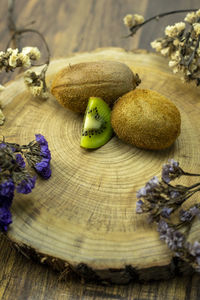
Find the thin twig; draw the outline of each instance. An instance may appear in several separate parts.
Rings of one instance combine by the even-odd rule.
[[[8,0],[8,29],[9,29],[11,34],[14,34],[12,33],[16,32],[17,28],[15,23],[14,14],[15,0]],[[12,39],[15,48],[21,49],[20,37],[17,34],[14,39],[13,37],[13,41]]]
[[[197,50],[199,47],[200,39],[200,35],[199,35],[196,43],[195,48],[187,63],[185,64],[189,67],[195,57]]]
[[[14,5],[15,1],[13,0],[8,0],[8,27],[11,32],[13,32],[17,29],[16,28],[15,22],[13,17],[14,13]]]
[[[17,35],[21,35],[20,36],[23,34],[31,32],[36,34],[39,35],[39,36],[43,42],[47,51],[48,55],[47,59],[44,64],[45,64],[49,65],[50,59],[50,50],[48,45],[44,37],[38,30],[34,29],[27,28],[25,29],[16,29],[12,36],[11,37],[7,45],[7,49],[8,48],[12,40],[14,40]]]
[[[194,173],[184,172],[183,170],[183,175],[190,176],[200,176],[200,174]]]

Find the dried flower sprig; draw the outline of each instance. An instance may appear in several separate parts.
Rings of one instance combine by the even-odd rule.
[[[16,36],[19,40],[19,36],[20,36],[28,32],[34,33],[38,35],[43,42],[45,46],[47,53],[47,58],[43,65],[43,68],[38,72],[31,70],[26,71],[24,75],[24,82],[28,89],[30,93],[34,96],[40,97],[44,99],[48,99],[48,90],[46,82],[46,74],[50,61],[50,51],[47,43],[45,39],[42,34],[38,31],[33,29],[25,28],[27,29],[15,29],[14,33],[11,38],[9,42],[9,45],[12,40],[16,40]],[[37,66],[42,66],[40,65],[34,65]],[[27,47],[25,48],[29,48],[31,47]],[[39,59],[39,58],[40,57],[36,58]]]
[[[135,35],[138,30],[145,25],[154,20],[158,21],[159,19],[169,15],[180,13],[188,12],[192,12],[192,13],[198,10],[199,9],[181,9],[183,10],[179,10],[171,11],[155,15],[155,16],[148,18],[150,19],[145,20],[143,16],[135,14],[134,15],[130,14],[126,15],[124,19],[124,23],[129,29],[131,33],[128,35],[131,36]],[[139,17],[139,18],[137,17],[138,15]],[[139,23],[138,21],[139,19]]]
[[[178,185],[172,185],[170,182],[182,176],[200,176],[200,174],[186,172],[180,167],[178,162],[172,159],[168,161],[168,163],[163,165],[161,176],[161,181],[155,176],[150,180],[137,193],[137,198],[139,199],[136,204],[136,213],[140,214],[143,213],[148,213],[148,221],[157,223],[159,236],[161,240],[165,241],[170,250],[174,251],[174,255],[189,263],[196,271],[200,272],[200,241],[196,240],[193,244],[187,241],[188,233],[195,219],[200,217],[200,203],[198,203],[185,210],[181,209],[182,204],[197,192],[200,191],[200,181],[190,186]],[[179,210],[179,215],[178,220],[171,218],[173,213]]]
[[[30,33],[36,34],[42,41],[46,49],[47,57],[44,63],[42,64],[43,68],[40,69],[40,72],[36,72],[33,70],[28,70],[24,75],[24,82],[27,88],[31,94],[35,97],[39,97],[45,99],[47,99],[49,95],[48,88],[46,82],[46,74],[50,61],[50,50],[46,41],[43,35],[37,30],[30,28],[17,28],[14,17],[14,12],[15,0],[8,0],[8,27],[11,33],[11,37],[6,47],[6,51],[0,51],[0,71],[5,70],[6,72],[13,71],[17,68],[29,68],[33,65],[32,62],[37,60],[40,58],[41,54],[37,47],[27,47],[21,48],[21,38],[23,34]],[[1,109],[0,108],[0,125],[4,125],[5,117]],[[4,90],[4,86],[0,85],[0,92]],[[14,45],[13,50],[10,46],[12,42]],[[35,67],[42,65],[34,65]]]
[[[37,47],[24,47],[21,52],[20,50],[16,48],[16,49],[9,48],[4,52],[5,51],[0,51],[0,71],[1,73],[4,69],[6,72],[13,71],[18,67],[20,67],[29,68],[31,65],[31,60],[33,60],[34,61],[39,59],[40,57],[40,52]]]
[[[137,22],[137,20],[134,22],[131,21],[131,15],[127,15],[124,20],[125,25],[128,26],[131,33],[129,36],[133,36],[142,26],[148,23],[153,20],[158,20],[163,17],[172,14],[185,12],[189,12],[186,16],[183,22],[179,22],[172,26],[167,26],[165,30],[165,37],[157,39],[150,44],[156,51],[169,58],[169,65],[173,70],[174,74],[180,71],[184,74],[183,75],[182,79],[187,82],[194,81],[198,87],[200,84],[200,9],[194,9],[188,10],[183,10],[173,11],[157,15],[142,22]]]
[[[31,142],[27,145],[21,145],[13,143],[9,143],[4,140],[0,141],[0,231],[7,231],[9,225],[12,221],[12,216],[10,210],[14,196],[14,190],[18,193],[26,194],[30,193],[35,186],[36,176],[32,175],[27,167],[26,161],[30,167],[36,171],[39,175],[45,179],[49,179],[51,175],[50,162],[51,158],[51,154],[46,140],[43,135],[39,134],[35,134],[36,140]]]
[[[3,58],[3,63],[2,67],[4,67],[6,71],[12,71],[18,67],[23,67],[30,68],[32,65],[31,60],[38,60],[41,55],[40,51],[35,47],[26,47],[21,50],[21,39],[22,35],[28,33],[32,33],[38,35],[42,41],[46,49],[47,55],[47,60],[43,63],[44,67],[41,70],[39,74],[34,71],[30,71],[26,74],[25,72],[24,81],[28,89],[33,96],[38,96],[45,99],[48,97],[48,91],[46,83],[46,74],[50,60],[50,51],[47,43],[44,37],[38,30],[30,28],[18,28],[15,23],[14,14],[14,10],[15,0],[8,0],[8,27],[11,33],[11,37],[7,45],[5,53],[2,50]],[[11,43],[15,44],[15,49],[10,48]],[[0,70],[1,68],[1,60],[0,62]],[[40,65],[33,65],[36,66],[42,66]]]
[[[48,98],[48,94],[47,89],[45,78],[45,74],[47,70],[48,65],[45,65],[41,72],[37,73],[31,70],[27,70],[24,74],[24,81],[28,89],[33,96],[37,96],[42,98],[44,99]]]

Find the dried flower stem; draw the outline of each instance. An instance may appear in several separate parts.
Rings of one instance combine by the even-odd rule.
[[[199,47],[200,39],[200,35],[198,35],[198,39],[197,39],[195,47],[193,52],[188,61],[186,65],[189,67],[191,64],[194,58],[195,58],[195,53],[196,55],[197,50]]]
[[[14,32],[16,29],[16,27],[13,16],[14,14],[14,0],[8,0],[8,27],[11,32]]]

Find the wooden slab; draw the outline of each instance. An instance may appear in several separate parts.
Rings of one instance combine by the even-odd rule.
[[[114,60],[126,63],[134,72],[138,72],[142,80],[141,88],[148,88],[158,91],[173,101],[181,111],[182,125],[181,135],[172,147],[164,151],[157,152],[138,149],[121,141],[116,136],[104,146],[94,151],[87,151],[79,147],[82,117],[60,106],[52,96],[46,101],[32,98],[26,90],[21,77],[9,84],[6,89],[0,96],[6,118],[4,126],[0,128],[1,132],[9,141],[25,144],[33,140],[36,133],[42,133],[48,140],[52,155],[52,177],[47,181],[38,179],[35,188],[31,194],[25,195],[16,194],[12,208],[13,222],[7,235],[10,240],[25,254],[38,259],[65,273],[69,268],[78,274],[89,279],[126,283],[135,278],[144,279],[156,279],[167,278],[173,275],[176,270],[171,252],[167,248],[159,239],[155,226],[147,224],[145,215],[135,215],[136,197],[136,191],[155,175],[160,176],[161,167],[170,158],[177,159],[186,171],[199,172],[200,162],[200,140],[199,136],[200,120],[200,90],[194,86],[183,83],[178,77],[172,74],[165,59],[157,55],[141,51],[137,53],[127,52],[117,48],[107,48],[88,53],[77,54],[67,58],[52,60],[48,73],[49,86],[56,72],[67,65],[85,61],[108,60]],[[190,182],[185,179],[184,183],[189,185]]]

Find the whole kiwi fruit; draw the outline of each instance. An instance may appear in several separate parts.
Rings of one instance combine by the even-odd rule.
[[[155,150],[165,149],[172,145],[180,133],[181,127],[181,119],[179,110],[169,99],[155,91],[144,89],[137,89],[122,96],[115,104],[111,113],[111,123],[114,131],[120,139],[139,148]]]
[[[135,89],[140,82],[138,75],[133,73],[131,69],[125,64],[114,61],[105,61],[92,62],[85,62],[67,66],[56,74],[51,87],[51,92],[62,106],[76,112],[84,113],[86,109],[89,97],[98,97],[103,99],[110,106],[121,96],[131,90]]]

